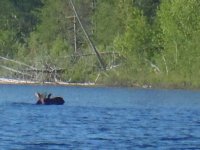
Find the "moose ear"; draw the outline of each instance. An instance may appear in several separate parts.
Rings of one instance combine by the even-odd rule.
[[[48,95],[49,100],[52,94],[50,92]]]
[[[39,92],[35,93],[35,96],[38,98],[40,98],[40,94],[38,93]]]

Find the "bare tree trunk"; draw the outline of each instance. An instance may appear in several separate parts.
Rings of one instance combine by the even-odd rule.
[[[163,54],[162,53],[162,58],[164,62],[165,65],[165,69],[168,76],[168,67],[166,61],[166,60]]]
[[[90,45],[90,46],[95,53],[101,66],[105,71],[106,69],[106,67],[99,53],[91,39],[89,38],[88,34],[84,28],[81,22],[78,14],[72,1],[73,0],[70,0],[71,5],[75,15],[84,33],[86,37],[86,38],[88,41]]]
[[[175,47],[175,61],[177,65],[178,62],[178,50],[176,41],[174,41]]]
[[[74,16],[74,48],[76,54],[77,52],[77,43],[76,30],[76,16]]]

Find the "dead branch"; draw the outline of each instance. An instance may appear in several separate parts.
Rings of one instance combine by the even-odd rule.
[[[32,77],[30,74],[25,73],[18,70],[16,70],[12,68],[1,65],[0,66],[2,68],[8,70],[12,72],[13,72],[24,75]]]
[[[63,57],[65,58],[76,57],[84,57],[87,56],[85,57],[89,56],[97,55],[94,53],[87,53],[85,54],[77,54]],[[105,55],[116,55],[120,56],[120,53],[116,52],[101,52],[98,54]]]
[[[12,62],[18,64],[25,66],[30,68],[35,69],[35,68],[31,66],[24,63],[20,62],[16,60],[10,59],[0,56],[1,59]]]
[[[62,73],[66,70],[68,69],[62,68],[58,69],[51,69],[53,70],[47,69],[28,69],[22,70],[28,72],[32,72],[41,73],[39,72],[48,73]]]

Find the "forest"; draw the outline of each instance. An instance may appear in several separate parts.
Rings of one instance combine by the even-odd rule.
[[[200,0],[0,0],[0,8],[0,44],[0,77],[13,78],[20,78],[43,81],[60,81],[76,83],[94,82],[98,84],[114,86],[140,86],[144,85],[156,87],[173,88],[200,88],[200,41]],[[6,61],[8,59],[13,61]],[[19,64],[13,63],[15,61]]]

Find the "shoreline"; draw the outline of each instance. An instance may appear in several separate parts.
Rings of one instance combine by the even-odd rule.
[[[73,83],[60,81],[56,82],[40,82],[36,81],[24,80],[12,79],[4,78],[0,78],[0,84],[4,84],[19,85],[53,85],[57,86],[55,85],[64,86],[99,86],[101,85],[96,85],[98,84],[87,82],[89,83]]]
[[[165,89],[184,90],[200,90],[200,87],[184,86],[186,85],[178,84],[163,83],[157,84],[159,83],[151,84],[139,84],[135,83],[130,85],[125,86],[127,85],[113,84],[114,85],[106,84],[99,84],[92,82],[79,83],[65,82],[61,81],[55,82],[41,82],[28,80],[14,79],[4,78],[0,78],[0,85],[20,85],[42,85],[59,86],[75,86],[92,87],[120,87],[133,88],[150,89]]]
[[[92,87],[120,87],[135,88],[151,89],[151,88],[153,89],[154,88],[150,85],[144,84],[146,85],[133,84],[130,86],[126,85],[128,86],[117,84],[112,84],[114,85],[106,84],[99,84],[92,82],[79,83],[65,82],[61,81],[55,82],[43,82],[27,80],[15,79],[4,78],[0,78],[0,85],[6,84],[9,85],[42,85],[59,86],[75,86]]]

